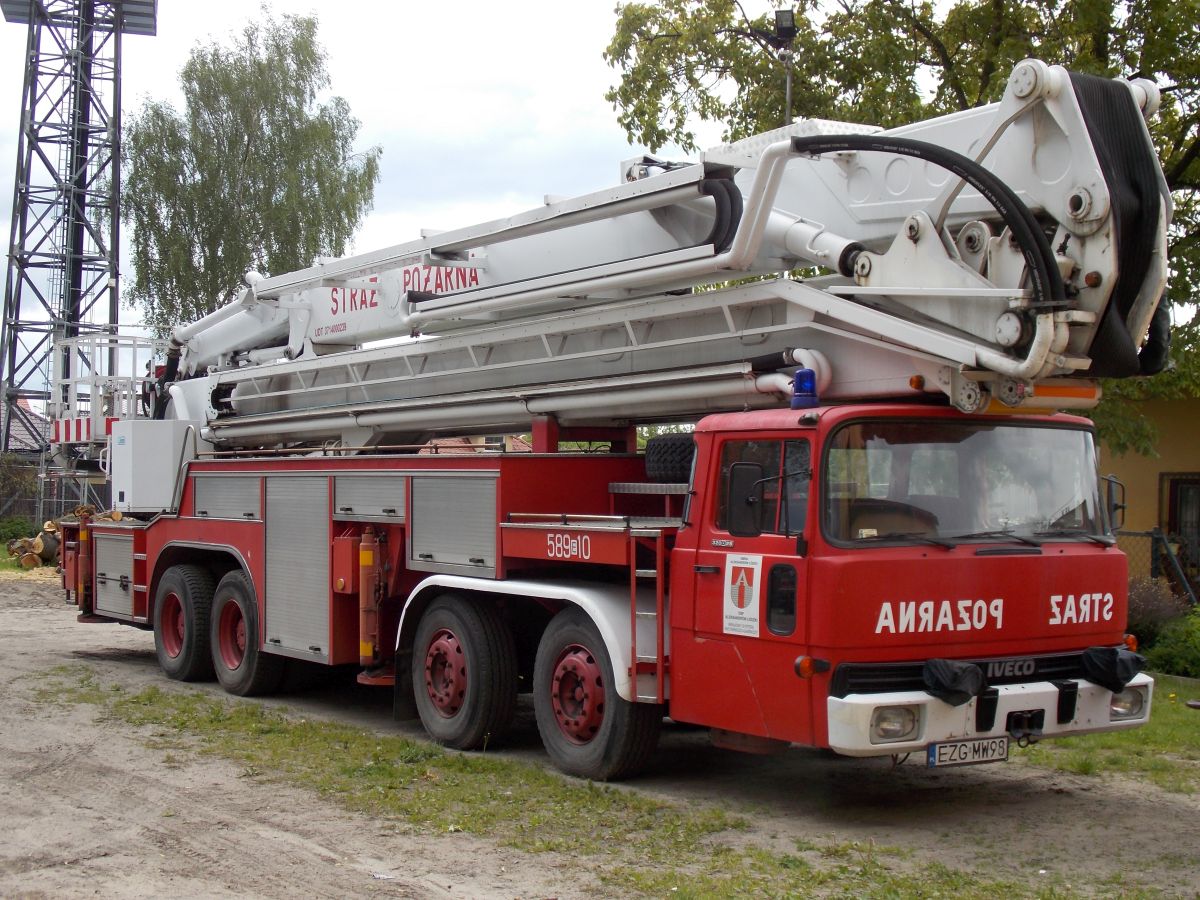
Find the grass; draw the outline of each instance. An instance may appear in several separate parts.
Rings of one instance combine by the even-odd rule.
[[[181,754],[201,752],[229,759],[241,767],[242,777],[292,784],[373,819],[426,833],[469,833],[527,853],[555,852],[569,856],[573,865],[592,872],[606,893],[690,898],[816,896],[900,898],[953,897],[959,900],[1030,894],[1028,887],[954,871],[938,865],[914,867],[906,850],[867,844],[805,840],[781,848],[752,833],[746,817],[714,806],[657,800],[625,789],[568,779],[536,765],[479,754],[457,754],[428,743],[397,736],[382,736],[335,722],[300,718],[253,703],[228,701],[188,689],[151,687],[134,694],[101,683],[86,665],[58,668],[40,682],[35,694],[42,703],[94,704],[111,721],[141,728],[146,742],[165,751],[164,765],[179,766]],[[1064,896],[1049,886],[1033,896]]]
[[[1036,764],[1087,776],[1116,772],[1145,779],[1168,791],[1191,794],[1200,791],[1200,711],[1186,706],[1187,699],[1200,699],[1200,681],[1156,674],[1152,713],[1148,724],[1132,730],[1074,737],[1037,744],[1014,754]]]
[[[21,573],[41,573],[47,571],[54,572],[54,565],[48,566],[44,565],[36,567],[32,569],[25,569],[20,563],[20,559],[7,556],[7,555],[0,546],[0,570],[14,571]]]

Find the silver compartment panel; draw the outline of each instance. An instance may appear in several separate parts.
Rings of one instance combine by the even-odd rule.
[[[495,476],[483,477],[457,476],[413,476],[412,481],[412,519],[410,523],[409,568],[422,571],[468,572],[485,577],[495,577],[497,558],[497,489]]]
[[[96,585],[94,604],[95,612],[131,617],[133,613],[133,536],[102,534],[92,532],[95,557]],[[126,585],[122,589],[122,576]]]
[[[319,661],[328,661],[330,648],[329,622],[330,608],[330,555],[328,478],[321,477],[268,477],[266,489],[265,629],[266,647],[287,651],[289,655]]]
[[[406,487],[406,477],[390,474],[386,475],[345,475],[335,477],[333,519],[368,520],[399,522],[405,521]]]
[[[257,477],[245,477],[222,475],[199,475],[194,477],[193,508],[197,517],[249,520],[261,518],[261,479]]]

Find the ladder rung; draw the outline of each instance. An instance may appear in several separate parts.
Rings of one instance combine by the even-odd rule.
[[[655,569],[636,569],[635,572],[636,577],[643,578],[656,578],[659,572]]]
[[[638,618],[653,619],[657,619],[657,613],[653,611],[637,611],[635,615]]]
[[[637,702],[642,702],[657,703],[661,702],[657,695],[643,695],[639,694],[635,697]]]

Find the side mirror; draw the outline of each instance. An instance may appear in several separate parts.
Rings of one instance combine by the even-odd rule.
[[[757,537],[762,533],[764,481],[764,471],[762,466],[756,463],[738,462],[731,466],[728,476],[729,531],[732,535],[742,537]]]
[[[1110,529],[1115,532],[1123,527],[1127,505],[1125,501],[1125,485],[1114,476],[1110,475],[1102,478],[1105,483],[1105,501]]]

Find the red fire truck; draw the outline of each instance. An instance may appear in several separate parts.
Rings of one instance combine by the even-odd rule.
[[[1165,236],[1171,203],[1144,124],[1159,100],[1152,84],[1095,79],[1025,60],[999,104],[890,131],[815,120],[708,151],[698,163],[627,160],[618,186],[511,217],[268,278],[251,273],[237,301],[174,332],[152,405],[112,424],[106,459],[119,521],[64,521],[64,583],[86,620],[152,629],[163,672],[180,681],[214,677],[234,695],[270,693],[290,660],[361,666],[361,682],[392,687],[398,717],[418,717],[435,741],[466,750],[501,744],[520,694],[530,692],[546,751],[562,771],[599,780],[633,775],[653,751],[663,717],[708,727],[718,745],[761,753],[799,743],[854,756],[924,753],[931,767],[1002,760],[1014,741],[1138,726],[1148,718],[1153,687],[1125,633],[1127,565],[1111,534],[1120,488],[1099,479],[1091,422],[1071,413],[1099,399],[1098,378],[1152,374],[1164,357]],[[691,428],[653,438],[638,452],[639,425],[687,421]],[[529,434],[533,452],[515,452],[496,435]],[[459,452],[444,436],[477,436]],[[100,413],[64,408],[63,419]]]

